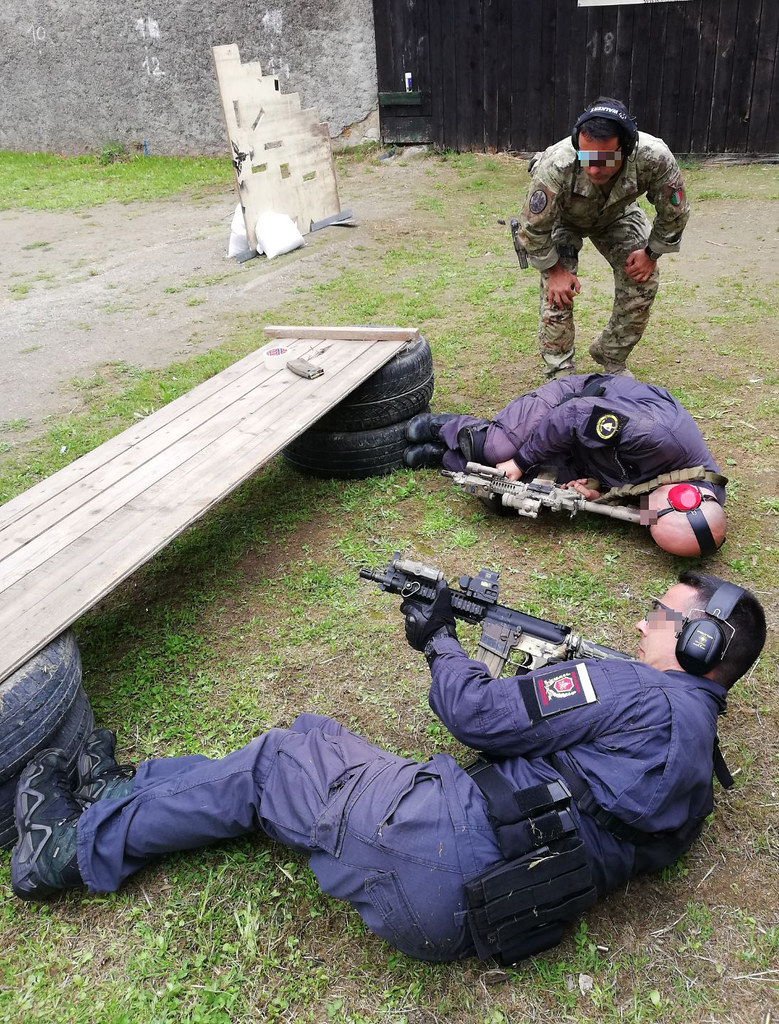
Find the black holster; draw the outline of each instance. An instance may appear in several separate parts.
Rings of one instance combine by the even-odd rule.
[[[570,811],[571,795],[564,783],[560,780],[514,791],[502,775],[488,762],[480,760],[466,769],[484,794],[504,860],[466,884],[467,918],[477,953],[483,960],[494,956],[505,966],[555,945],[561,940],[567,924],[594,903],[597,897],[587,854]]]
[[[474,462],[483,463],[485,457],[484,452],[487,430],[491,422],[485,419],[479,423],[461,428],[457,435],[457,444],[466,462]]]

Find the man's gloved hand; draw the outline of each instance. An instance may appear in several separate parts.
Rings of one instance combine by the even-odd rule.
[[[439,630],[445,630],[450,637],[457,638],[456,630],[449,589],[445,581],[439,580],[436,586],[436,596],[431,605],[424,604],[411,598],[403,601],[399,609],[405,617],[405,632],[409,646],[423,653],[426,645]]]

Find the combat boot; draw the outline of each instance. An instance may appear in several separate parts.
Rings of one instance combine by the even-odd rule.
[[[130,765],[119,765],[115,759],[116,734],[109,729],[96,729],[89,736],[79,757],[78,766],[79,781],[76,795],[83,803],[91,803],[99,800],[123,797],[131,792],[135,771]]]
[[[81,885],[82,880],[77,861],[77,823],[84,810],[69,787],[66,753],[57,747],[40,752],[21,772],[16,792],[15,815],[18,839],[11,856],[11,882],[14,893],[23,900],[45,899],[62,889]]]
[[[599,340],[596,340],[589,348],[589,352],[594,361],[603,367],[604,373],[616,376],[624,376],[635,380],[634,375],[627,368],[624,362],[616,362],[608,360],[601,347]]]
[[[576,373],[575,364],[571,364],[564,367],[560,367],[547,374],[547,380],[553,380],[567,377]]]
[[[425,443],[407,447],[404,452],[404,459],[405,465],[412,469],[437,467],[442,464],[443,456],[447,449],[446,445],[430,443]]]
[[[440,438],[440,429],[448,421],[455,418],[455,414],[439,414],[421,413],[411,418],[407,423],[405,432],[407,440],[413,444],[421,444],[425,442],[437,442]]]

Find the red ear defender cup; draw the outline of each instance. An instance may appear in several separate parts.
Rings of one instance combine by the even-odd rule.
[[[686,515],[699,546],[701,555],[708,555],[714,553],[718,548],[701,506],[703,501],[703,497],[699,489],[690,483],[673,485],[666,496],[668,507],[657,511],[657,519],[672,512],[680,512]]]
[[[688,512],[697,508],[701,505],[702,499],[699,489],[688,483],[674,485],[668,493],[667,498],[669,503],[674,510]]]

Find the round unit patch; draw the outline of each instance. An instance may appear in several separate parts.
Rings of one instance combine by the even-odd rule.
[[[546,194],[543,190],[539,189],[532,194],[529,200],[529,209],[532,214],[539,214],[546,208],[548,200]]]
[[[593,408],[582,435],[598,442],[608,445],[617,443],[623,430],[630,420],[628,416],[597,405]]]
[[[614,413],[608,413],[599,417],[595,425],[595,431],[597,435],[601,440],[606,441],[611,440],[615,435],[619,429],[619,419]]]

